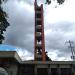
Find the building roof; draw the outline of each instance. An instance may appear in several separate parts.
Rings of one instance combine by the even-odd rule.
[[[12,58],[19,62],[21,62],[21,59],[16,51],[0,51],[0,58]]]
[[[14,59],[15,60],[21,64],[75,64],[75,61],[48,61],[44,62],[40,61],[29,60],[28,62],[28,60],[24,61],[23,62],[16,51],[0,51],[0,59]],[[6,61],[7,61],[8,60],[6,60]]]
[[[54,64],[52,65],[56,64],[54,65],[59,64],[67,65],[70,64],[75,64],[75,61],[44,61],[46,62],[38,61],[22,61],[21,64]]]

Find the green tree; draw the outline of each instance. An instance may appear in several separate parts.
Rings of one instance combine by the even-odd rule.
[[[57,1],[57,2],[59,5],[64,3],[65,0],[55,0],[53,1]],[[46,4],[51,4],[51,0],[46,0]]]
[[[2,44],[2,41],[5,39],[3,35],[4,31],[6,31],[6,29],[9,25],[8,21],[7,20],[7,15],[5,11],[3,11],[3,9],[1,5],[3,4],[1,3],[8,1],[6,0],[0,0],[0,44]]]

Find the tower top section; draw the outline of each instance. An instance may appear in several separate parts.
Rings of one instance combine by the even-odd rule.
[[[37,3],[37,0],[34,1]]]
[[[34,4],[36,7],[37,3],[37,0],[35,0]]]

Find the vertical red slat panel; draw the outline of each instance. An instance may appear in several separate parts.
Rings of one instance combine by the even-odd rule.
[[[37,6],[36,0],[35,1],[34,5],[35,13],[35,22],[34,33],[34,60],[36,60],[36,33],[35,29],[36,25],[36,4]]]
[[[45,45],[44,36],[44,19],[43,15],[44,17],[43,12],[43,5],[41,5],[41,12],[42,24],[42,60],[45,61],[46,61],[45,49]]]

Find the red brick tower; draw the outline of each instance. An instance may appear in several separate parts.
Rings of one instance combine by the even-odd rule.
[[[43,5],[41,3],[41,6],[38,6],[37,4],[37,0],[35,0],[34,7],[35,5],[35,31],[34,44],[34,57],[35,61],[46,61],[46,57],[45,48],[44,35],[44,23],[43,10]]]

